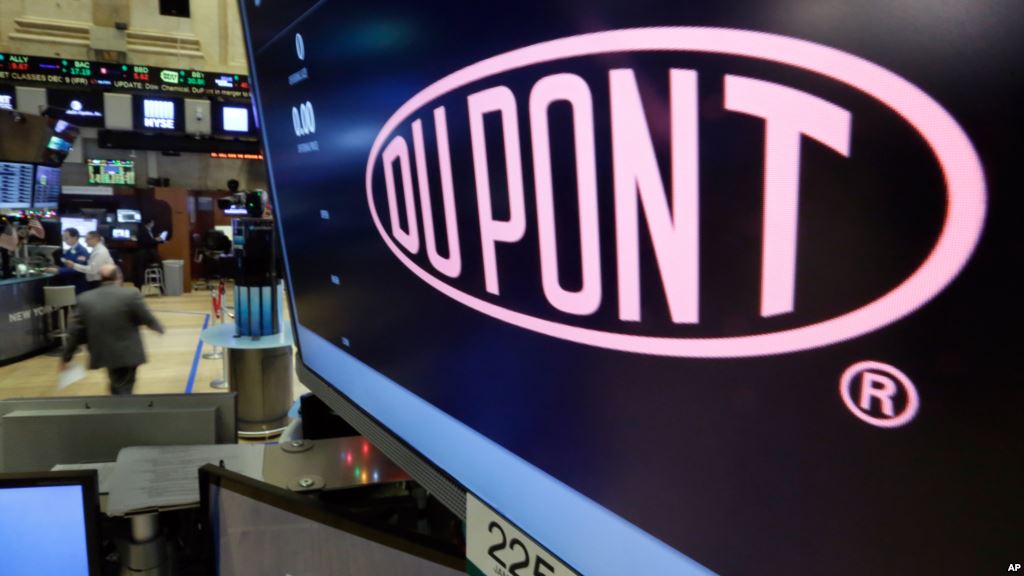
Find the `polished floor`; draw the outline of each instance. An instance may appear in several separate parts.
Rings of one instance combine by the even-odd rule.
[[[166,329],[162,336],[143,327],[142,331],[148,362],[139,368],[134,394],[186,393],[213,393],[222,391],[211,387],[209,382],[222,376],[223,364],[221,360],[202,358],[202,354],[210,352],[209,346],[200,344],[200,334],[205,322],[213,323],[210,293],[206,290],[197,290],[182,296],[146,296],[146,303]],[[0,367],[0,399],[20,397],[109,395],[109,384],[105,370],[89,370],[84,378],[62,389],[58,389],[59,356],[41,355]],[[88,351],[82,346],[73,361],[88,367]],[[293,376],[292,386],[296,397],[307,391]],[[225,297],[230,307],[230,289]]]

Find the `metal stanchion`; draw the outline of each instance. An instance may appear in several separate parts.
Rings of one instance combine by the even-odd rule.
[[[202,356],[207,359],[222,359],[222,377],[210,381],[209,386],[216,389],[227,389],[229,385],[226,380],[227,368],[227,361],[226,352],[218,346],[212,346],[212,350]],[[214,319],[217,324],[224,324],[225,318],[223,303],[223,299],[225,292],[225,283],[221,279],[216,290],[211,292]]]
[[[211,291],[211,295],[214,323],[223,323],[222,303],[224,292],[224,283],[222,279],[217,288]],[[224,352],[219,347],[215,345],[211,347],[211,351],[207,352],[201,356],[205,359],[219,359],[223,358]]]

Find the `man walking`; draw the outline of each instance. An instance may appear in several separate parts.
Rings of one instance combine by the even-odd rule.
[[[144,325],[163,335],[164,329],[147,307],[139,291],[121,287],[122,279],[121,270],[112,263],[99,268],[100,286],[79,296],[76,313],[72,316],[68,337],[61,364],[61,371],[71,359],[80,344],[86,343],[90,354],[90,369],[107,368],[113,395],[131,395],[136,377],[136,368],[147,360],[138,328]]]

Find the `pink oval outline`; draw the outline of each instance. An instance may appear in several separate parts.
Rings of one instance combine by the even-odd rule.
[[[607,349],[662,356],[702,358],[730,358],[763,356],[807,350],[840,342],[878,330],[914,312],[942,291],[956,277],[969,260],[981,235],[987,210],[987,192],[980,161],[965,132],[943,107],[914,85],[886,69],[861,58],[820,44],[773,34],[735,29],[698,27],[661,27],[606,31],[558,39],[513,50],[462,68],[425,88],[400,107],[383,126],[370,151],[366,174],[366,186],[371,215],[380,235],[397,258],[419,278],[447,296],[479,312],[525,329],[566,340]],[[678,51],[711,53],[770,61],[805,69],[853,87],[891,108],[919,133],[935,154],[945,178],[947,193],[946,217],[939,237],[929,256],[912,275],[887,294],[846,314],[802,327],[764,334],[709,338],[668,338],[608,332],[563,324],[527,315],[484,301],[445,284],[412,262],[389,238],[377,214],[372,192],[372,176],[375,162],[386,138],[407,118],[437,98],[477,80],[535,64],[597,54],[639,51]]]

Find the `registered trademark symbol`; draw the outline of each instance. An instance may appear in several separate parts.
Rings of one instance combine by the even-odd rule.
[[[919,398],[916,388],[907,375],[893,366],[878,361],[861,361],[850,366],[843,373],[840,379],[840,394],[846,407],[857,417],[863,421],[878,427],[887,428],[894,428],[906,425],[916,416],[919,408]]]

